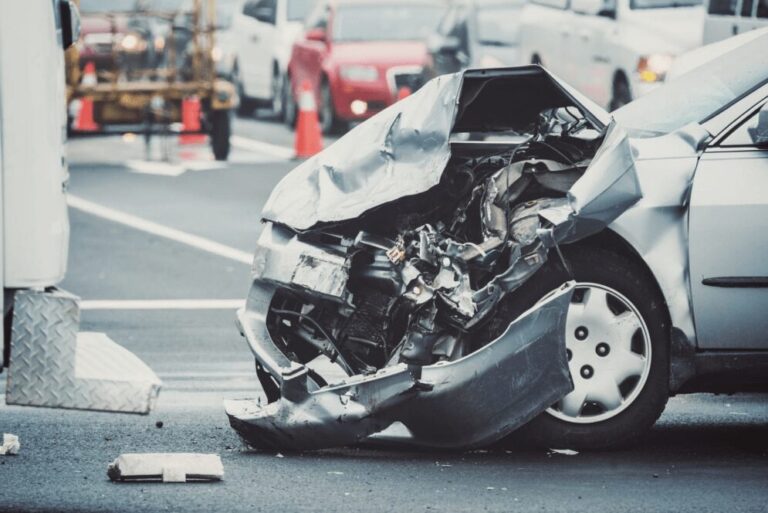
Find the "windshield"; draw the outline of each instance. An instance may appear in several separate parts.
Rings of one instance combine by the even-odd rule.
[[[441,7],[433,5],[387,4],[386,6],[380,5],[353,5],[340,7],[334,20],[333,27],[333,37],[337,41],[423,40],[437,28],[443,11]]]
[[[80,11],[84,13],[96,13],[119,12],[132,12],[136,5],[136,0],[81,0],[80,5]]]
[[[289,0],[287,4],[287,21],[303,21],[307,16],[317,0]]]
[[[477,23],[478,41],[481,45],[496,46],[517,46],[519,38],[519,10],[523,5],[512,2],[509,5],[480,8],[477,13]]]
[[[636,136],[655,136],[672,132],[694,122],[701,123],[712,117],[741,97],[768,81],[768,52],[764,51],[768,43],[768,33],[755,38],[732,50],[725,52],[708,62],[673,80],[665,85],[615,111],[613,115],[617,122],[629,129],[635,131]]]
[[[688,7],[703,5],[703,0],[630,0],[630,7],[633,9],[658,9],[667,8]]]

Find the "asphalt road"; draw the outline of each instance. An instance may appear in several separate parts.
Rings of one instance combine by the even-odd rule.
[[[22,450],[18,456],[0,456],[0,510],[67,511],[565,511],[765,511],[768,498],[768,402],[764,396],[686,396],[672,399],[658,424],[635,448],[568,456],[517,445],[467,453],[427,452],[358,448],[280,455],[246,450],[227,424],[221,400],[259,395],[250,354],[235,328],[231,308],[192,310],[84,310],[82,329],[105,332],[146,361],[165,381],[156,410],[149,417],[13,407],[0,403],[0,430],[21,436]],[[231,163],[222,167],[211,161],[206,146],[170,147],[171,163],[145,162],[142,142],[128,138],[76,140],[70,144],[71,192],[77,198],[224,245],[248,256],[260,231],[259,212],[273,185],[296,164],[280,156],[291,143],[291,134],[278,124],[239,120],[234,130],[238,141]],[[248,262],[178,242],[77,209],[71,209],[72,234],[69,273],[63,287],[88,300],[154,300],[158,299],[239,300],[247,294]],[[112,484],[106,477],[107,464],[122,452],[213,452],[222,455],[226,479],[215,484]]]

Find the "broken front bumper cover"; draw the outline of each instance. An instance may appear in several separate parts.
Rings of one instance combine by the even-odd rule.
[[[247,309],[238,312],[241,327],[258,361],[280,383],[281,399],[263,406],[256,400],[225,401],[225,407],[231,425],[250,446],[260,449],[279,450],[309,450],[357,443],[397,422],[404,424],[413,438],[409,442],[423,446],[447,448],[464,448],[486,445],[502,438],[540,413],[573,389],[564,344],[565,322],[574,284],[568,283],[546,297],[510,324],[505,333],[482,348],[456,361],[438,363],[420,368],[420,378],[405,363],[384,368],[374,374],[353,376],[335,384],[318,389],[310,378],[307,367],[288,360],[272,342],[257,312],[268,312],[267,308],[254,310],[256,300],[253,289]]]

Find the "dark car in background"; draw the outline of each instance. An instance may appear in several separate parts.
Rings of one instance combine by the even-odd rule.
[[[325,133],[336,132],[350,122],[364,120],[395,102],[399,95],[417,90],[423,84],[423,73],[429,59],[426,47],[426,39],[436,28],[445,10],[445,2],[433,0],[415,0],[383,3],[366,0],[327,0],[319,3],[307,19],[304,36],[294,44],[288,70],[288,79],[285,93],[286,121],[293,125],[298,98],[304,84],[308,84],[315,96],[319,109],[320,122]]]
[[[431,64],[426,73],[429,78],[443,74],[456,72],[468,68],[495,68],[519,64],[519,39],[518,22],[521,9],[525,3],[523,0],[454,0],[450,5],[436,32],[429,37],[428,48],[431,58]]]

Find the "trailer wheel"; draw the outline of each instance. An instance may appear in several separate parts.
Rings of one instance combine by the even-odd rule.
[[[211,132],[210,136],[212,149],[216,160],[221,161],[226,161],[230,151],[231,116],[230,110],[213,110],[211,116]]]

